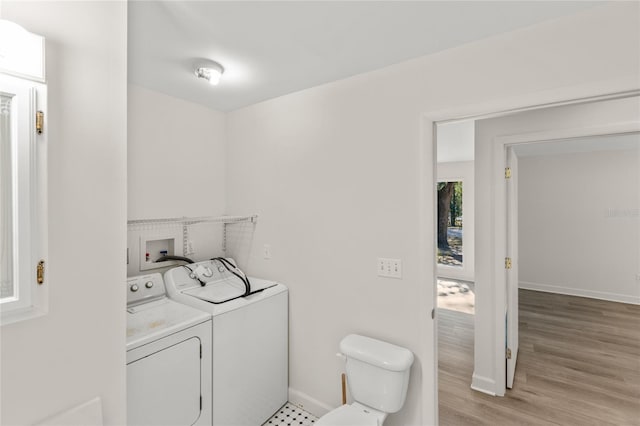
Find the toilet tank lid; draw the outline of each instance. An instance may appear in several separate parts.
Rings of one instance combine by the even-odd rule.
[[[365,362],[378,367],[393,371],[403,371],[407,369],[412,365],[414,358],[413,353],[405,348],[372,338],[355,334],[350,334],[342,339],[340,343],[340,350],[345,356]]]

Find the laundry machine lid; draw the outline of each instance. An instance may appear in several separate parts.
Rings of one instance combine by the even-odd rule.
[[[213,282],[209,282],[205,286],[192,288],[183,291],[182,293],[216,304],[223,303],[243,296],[246,291],[244,284],[240,279],[226,279]],[[252,294],[277,285],[276,282],[259,279],[250,278],[250,285]]]
[[[344,405],[330,412],[318,420],[315,424],[317,426],[379,426],[378,417],[371,413],[365,412],[362,408],[352,405]]]
[[[214,282],[208,282],[205,286],[192,288],[183,291],[183,293],[215,304],[218,303],[222,303],[243,296],[247,292],[243,282],[239,280],[221,280]]]
[[[249,277],[251,285],[251,293],[255,293],[275,286],[279,283],[276,282],[252,277]]]

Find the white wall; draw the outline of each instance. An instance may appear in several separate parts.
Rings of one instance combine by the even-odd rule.
[[[134,85],[128,85],[128,219],[144,219],[173,217],[216,216],[225,213],[226,181],[225,114],[188,101],[176,98]]]
[[[519,276],[520,288],[525,288],[623,302],[640,303],[640,284],[635,280],[640,267],[638,263],[640,222],[637,215],[611,214],[617,212],[637,212],[640,205],[640,150],[603,151],[546,156],[524,157],[519,159],[518,193],[519,197]],[[635,134],[640,146],[640,138]]]
[[[463,218],[463,237],[462,241],[463,255],[463,265],[459,267],[437,264],[437,276],[470,281],[474,281],[474,275],[475,257],[474,248],[475,244],[474,195],[475,190],[474,173],[474,161],[464,161],[462,162],[438,162],[437,167],[437,177],[438,181],[463,181],[463,198],[462,202]],[[440,141],[438,141],[438,147],[440,147]]]
[[[421,290],[432,278],[424,275],[421,256],[421,177],[430,171],[421,169],[421,114],[489,102],[497,99],[548,102],[567,95],[618,91],[638,87],[639,59],[638,4],[616,3],[503,36],[496,37],[337,82],[274,99],[228,114],[228,209],[261,214],[247,268],[251,274],[280,280],[290,287],[290,386],[299,400],[321,402],[315,406],[333,407],[340,404],[339,374],[344,366],[335,356],[341,337],[352,332],[367,334],[410,348],[416,355],[407,402],[402,411],[389,417],[388,425],[418,425],[431,423],[433,370],[432,349],[421,345],[425,329],[418,322],[434,305],[434,299],[420,299]],[[382,279],[376,276],[376,257],[402,258],[403,280]],[[262,259],[261,250],[264,243],[271,244],[272,260]]]
[[[492,119],[476,121],[475,168],[476,199],[475,212],[476,228],[475,239],[476,267],[475,271],[476,285],[474,371],[473,386],[489,393],[504,391],[504,357],[496,356],[504,353],[504,300],[496,300],[495,275],[504,271],[504,259],[494,257],[494,213],[493,209],[494,191],[494,164],[504,167],[493,158],[495,139],[502,136],[532,134],[560,130],[589,128],[620,123],[637,122],[640,115],[640,104],[637,97],[544,109]]]
[[[225,200],[226,188],[226,115],[198,104],[176,98],[134,85],[128,85],[128,219],[136,219],[217,216],[227,213]],[[130,227],[128,234],[129,262],[127,268],[128,277],[156,271],[140,271],[140,238],[174,238],[178,247],[174,254],[182,256],[182,226],[157,225],[152,227]],[[188,255],[196,261],[222,255],[222,224],[209,225],[201,224],[189,227],[190,237],[194,253]]]
[[[12,20],[47,38],[48,122],[49,255],[45,285],[49,286],[49,313],[43,317],[1,327],[1,423],[8,425],[31,424],[96,397],[102,397],[105,424],[120,425],[126,423],[125,386],[125,268],[124,261],[126,234],[126,74],[127,10],[125,2],[24,2],[2,1],[2,18]]]
[[[475,125],[474,120],[466,120],[457,122],[437,124],[437,163],[474,161],[474,147]]]

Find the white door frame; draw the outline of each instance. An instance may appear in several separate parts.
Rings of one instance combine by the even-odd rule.
[[[558,140],[640,132],[640,121],[630,121],[616,124],[586,127],[571,128],[496,137],[494,147],[494,179],[493,184],[496,189],[494,196],[495,225],[502,223],[506,226],[494,226],[494,246],[495,272],[494,276],[495,288],[496,306],[504,306],[508,303],[506,274],[504,274],[504,258],[508,256],[507,243],[508,236],[506,223],[511,219],[506,217],[508,201],[503,170],[506,166],[506,154],[507,148],[523,144],[552,142]],[[498,394],[504,394],[506,379],[505,373],[506,357],[496,356],[496,389]],[[496,321],[496,335],[501,337],[496,341],[496,345],[501,344],[501,351],[504,351],[504,338],[505,333],[504,322]],[[512,259],[512,263],[517,263],[519,259]],[[517,234],[514,243],[517,247]],[[500,384],[504,387],[500,393]]]
[[[420,209],[419,222],[420,258],[426,260],[419,265],[420,282],[425,284],[419,286],[420,308],[418,320],[419,346],[423,355],[421,360],[422,370],[422,411],[421,416],[423,424],[438,425],[438,402],[437,321],[435,314],[437,299],[436,257],[435,242],[437,227],[435,209],[437,197],[436,188],[437,179],[436,132],[438,123],[497,117],[512,113],[530,111],[544,108],[640,95],[640,89],[623,87],[612,81],[610,85],[592,84],[558,89],[552,92],[539,92],[508,99],[504,99],[472,105],[465,105],[425,113],[421,115],[419,154],[419,192],[418,196]],[[493,392],[477,389],[487,393]],[[499,352],[503,353],[504,345]],[[504,333],[501,338],[504,343]]]
[[[507,248],[507,256],[511,259],[512,267],[506,271],[506,298],[507,302],[506,341],[507,352],[506,369],[506,388],[513,388],[519,345],[519,272],[518,262],[519,258],[518,249],[518,176],[518,157],[513,149],[507,148],[506,153],[506,164],[510,171],[509,178],[506,182],[506,220],[507,238],[506,242]]]

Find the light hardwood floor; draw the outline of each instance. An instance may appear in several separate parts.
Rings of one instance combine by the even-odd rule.
[[[470,389],[473,366],[473,315],[439,308],[439,425],[640,425],[640,306],[532,291],[520,290],[520,346],[514,388],[507,391],[506,397],[492,397]]]

